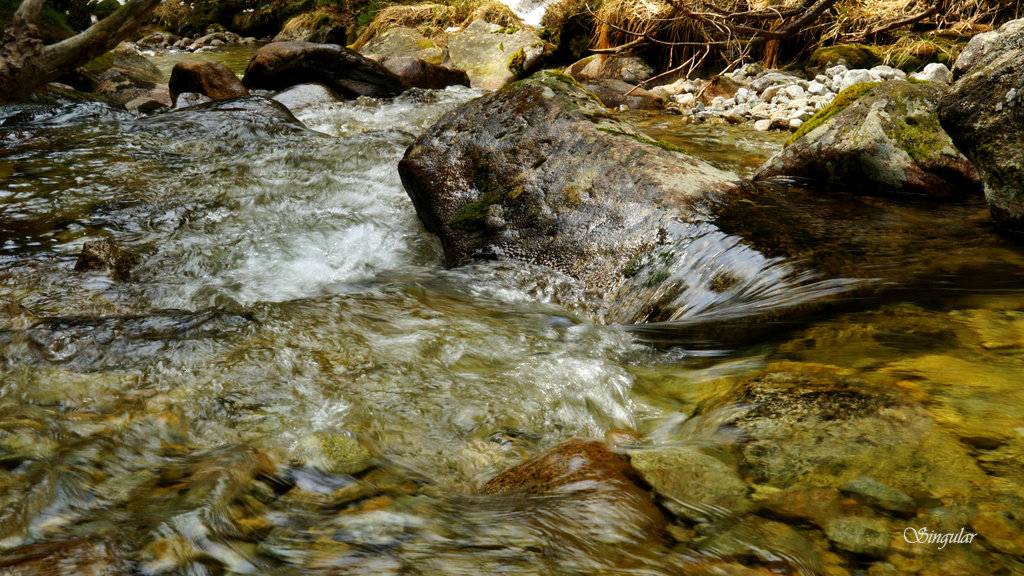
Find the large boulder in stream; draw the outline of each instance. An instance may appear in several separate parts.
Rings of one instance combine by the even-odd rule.
[[[455,85],[470,86],[470,81],[465,71],[450,68],[434,64],[418,58],[410,57],[384,57],[379,62],[391,72],[414,87],[425,89],[442,89],[446,87]]]
[[[473,87],[491,90],[498,89],[526,75],[534,69],[545,49],[545,44],[537,35],[528,30],[503,27],[480,20],[475,20],[449,42],[445,50],[442,64],[447,67],[461,69],[466,71]]]
[[[967,196],[980,194],[980,179],[972,163],[959,152],[940,124],[935,108],[945,91],[934,83],[891,80],[886,82],[858,84],[841,92],[829,107],[816,114],[797,132],[789,145],[765,163],[756,173],[756,178],[799,177],[852,187],[869,191],[934,196]]]
[[[433,63],[440,63],[443,55],[442,50],[432,41],[413,29],[402,27],[395,27],[387,30],[375,37],[360,48],[359,52],[368,58],[375,60],[388,57],[409,57],[416,58]]]
[[[172,106],[177,104],[177,96],[186,92],[190,92],[202,94],[214,100],[219,100],[247,96],[249,92],[235,74],[224,64],[212,61],[183,61],[175,64],[172,70],[168,86],[172,102]]]
[[[259,49],[250,61],[242,82],[246,87],[279,90],[301,83],[319,83],[329,87],[340,95],[348,97],[368,96],[375,97],[397,96],[411,86],[376,62],[367,58],[352,50],[335,44],[317,44],[301,42],[278,42],[269,44]]]
[[[449,266],[475,258],[510,258],[555,268],[603,294],[617,306],[609,320],[631,322],[644,318],[654,305],[638,292],[661,281],[638,273],[644,253],[669,240],[674,223],[692,214],[694,200],[712,191],[724,191],[735,185],[738,177],[645,136],[614,115],[570,77],[547,70],[449,112],[410,146],[398,167],[401,178],[426,228],[440,237]]]
[[[1016,20],[1006,24],[984,42],[985,52],[966,50],[953,68],[962,75],[939,105],[941,122],[961,151],[976,164],[984,183],[984,191],[993,217],[1001,231],[1024,236],[1024,108],[1024,20]]]

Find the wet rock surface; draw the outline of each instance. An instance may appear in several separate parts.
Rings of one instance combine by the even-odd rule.
[[[220,100],[248,96],[249,91],[229,68],[225,64],[209,61],[191,61],[177,63],[172,70],[168,86],[172,102],[172,106],[176,105],[178,95],[185,92],[192,92],[201,94],[208,97],[212,100]]]
[[[663,447],[637,450],[631,454],[631,463],[641,476],[663,500],[663,505],[677,516],[695,521],[706,521],[711,518],[746,513],[753,507],[747,496],[748,486],[738,475],[734,467],[717,457],[692,448]]]
[[[243,84],[248,87],[278,90],[302,83],[320,83],[329,87],[340,95],[348,97],[366,96],[381,97],[395,96],[407,89],[409,85],[379,64],[347,48],[338,45],[295,42],[280,42],[266,45],[257,51],[250,62],[243,79]]]
[[[942,123],[960,149],[977,167],[984,183],[984,192],[994,219],[1001,230],[1018,237],[1024,234],[1024,193],[1020,184],[1024,177],[1024,136],[1019,128],[1024,120],[1024,65],[1024,21],[1017,20],[1006,24],[989,40],[977,40],[987,45],[986,50],[968,48],[955,67],[960,76],[938,107]]]
[[[141,262],[142,258],[136,253],[123,249],[108,241],[89,241],[84,244],[75,266],[75,271],[108,270],[112,278],[123,281],[131,278],[131,269]]]
[[[385,57],[380,59],[380,63],[388,70],[414,87],[424,89],[441,89],[455,85],[470,86],[470,81],[465,71],[450,68],[434,64],[419,58],[409,57]]]
[[[968,196],[980,193],[980,181],[975,168],[956,148],[939,123],[936,106],[945,93],[935,84],[891,80],[880,84],[861,84],[839,94],[831,105],[812,118],[797,132],[795,140],[758,170],[755,177],[764,178],[784,176],[810,178],[832,184],[848,184],[862,190],[944,197]]]
[[[627,262],[665,240],[663,231],[675,217],[688,215],[692,202],[703,194],[727,189],[735,183],[735,176],[682,153],[662,147],[616,118],[567,76],[546,72],[473,102],[443,118],[412,145],[398,166],[402,181],[426,227],[441,238],[448,264],[455,265],[476,257],[510,258],[549,266],[611,296],[626,283]],[[635,309],[622,313],[633,317]]]

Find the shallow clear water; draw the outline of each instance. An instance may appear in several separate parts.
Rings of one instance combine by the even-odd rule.
[[[0,111],[0,279],[0,573],[301,574],[675,574],[763,568],[784,573],[949,573],[1021,573],[1017,510],[1024,509],[1024,403],[1018,381],[1024,367],[1024,252],[987,229],[983,202],[939,206],[910,199],[857,198],[838,192],[773,185],[718,210],[692,244],[676,247],[674,273],[696,286],[669,322],[622,328],[591,321],[593,295],[550,271],[509,262],[485,262],[445,270],[438,241],[420,225],[397,176],[396,162],[418,133],[477,91],[456,89],[408,94],[393,100],[322,103],[295,110],[309,131],[276,117],[229,110],[202,114],[188,111],[142,119],[98,105],[10,106]],[[702,521],[677,518],[667,536],[654,538],[631,525],[630,512],[607,487],[516,497],[480,496],[482,483],[509,466],[571,437],[601,438],[613,430],[636,431],[640,448],[675,446],[734,462],[755,507],[736,511],[695,500],[694,509],[715,511]],[[866,475],[915,498],[921,511],[908,517],[864,506],[849,515],[888,523],[892,542],[884,554],[851,552],[840,534],[773,502],[799,485],[832,489]],[[740,171],[779,144],[749,134],[680,127],[676,136]],[[318,434],[356,439],[371,452],[374,467],[352,475],[308,464],[299,449]],[[72,269],[85,240],[108,239],[143,256],[127,282]],[[935,549],[899,544],[906,524],[982,532],[975,544]],[[814,398],[855,393],[887,400],[876,410],[808,421],[823,410]],[[816,391],[797,411],[769,392],[741,392],[752,385]],[[711,291],[713,268],[751,276],[734,291]],[[859,443],[842,436],[860,427],[878,439]]]

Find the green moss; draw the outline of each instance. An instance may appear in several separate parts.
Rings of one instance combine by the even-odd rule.
[[[846,108],[858,99],[869,92],[877,86],[879,82],[855,84],[839,93],[827,107],[819,111],[806,122],[785,142],[784,146],[787,147],[797,140],[810,132]]]
[[[825,66],[844,58],[850,68],[870,68],[878,64],[881,60],[878,54],[872,49],[866,46],[854,44],[843,44],[828,47],[824,47],[816,49],[810,59],[811,63],[816,66]]]
[[[523,48],[521,48],[508,60],[507,68],[511,71],[516,72],[523,69],[526,60],[526,56]]]
[[[449,227],[465,231],[472,231],[484,228],[488,208],[492,205],[499,203],[502,197],[496,193],[490,192],[485,194],[480,200],[468,204],[451,217],[448,223]]]
[[[87,72],[101,73],[111,68],[113,64],[113,53],[108,52],[93,59],[83,66],[82,69]]]
[[[924,124],[920,123],[901,123],[894,126],[889,136],[916,162],[922,162],[927,160],[946,146],[946,140],[941,128],[937,122],[929,122]]]
[[[510,35],[518,33],[520,30],[514,27],[503,27],[490,33],[495,34],[506,34]]]
[[[667,268],[663,268],[650,277],[646,282],[647,287],[652,287],[662,283],[669,278],[670,274],[669,270]]]

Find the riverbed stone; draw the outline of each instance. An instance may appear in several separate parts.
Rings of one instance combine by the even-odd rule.
[[[871,478],[865,477],[860,477],[839,487],[842,492],[870,506],[880,510],[887,511],[902,515],[912,515],[917,511],[917,506],[913,498],[902,492],[893,489]]]
[[[774,156],[758,170],[756,177],[798,176],[875,191],[943,197],[970,196],[980,194],[980,182],[974,165],[959,152],[940,124],[934,107],[944,94],[941,88],[933,84],[911,83],[901,79],[877,84],[860,84],[840,94],[831,105],[811,118],[786,148]]]
[[[631,454],[632,465],[661,498],[663,505],[676,516],[693,521],[710,521],[709,510],[713,510],[716,515],[737,515],[750,511],[753,506],[748,497],[749,487],[738,475],[735,467],[716,457],[692,448],[678,447],[662,447],[650,449],[640,449]]]
[[[630,109],[651,110],[656,110],[664,108],[665,103],[664,99],[644,89],[617,79],[598,79],[583,82],[583,87],[599,98],[604,105],[613,109],[625,106]]]
[[[744,439],[740,445],[740,471],[748,481],[784,488],[803,485],[838,488],[861,477],[885,478],[886,486],[915,498],[968,498],[974,493],[975,479],[984,476],[963,445],[934,422],[927,409],[899,390],[861,380],[838,368],[808,364],[779,363],[741,382],[723,398],[700,408],[699,412],[714,412],[730,406],[745,406],[751,408],[721,424],[742,433]]]
[[[667,523],[665,516],[655,504],[650,494],[640,485],[641,481],[626,455],[612,451],[603,441],[574,438],[561,442],[550,449],[499,474],[483,485],[481,493],[494,496],[550,495],[559,497],[551,503],[559,507],[599,506],[606,518],[611,518],[619,525],[608,527],[612,530],[633,535],[643,535],[645,540],[660,538]],[[606,528],[591,526],[584,530],[598,534],[604,533]]]
[[[408,57],[417,58],[435,64],[440,64],[443,54],[441,49],[432,41],[414,29],[402,27],[393,27],[373,38],[358,51],[368,58],[376,60],[387,57]]]
[[[347,97],[369,96],[374,97],[388,97],[397,95],[409,88],[409,84],[396,76],[378,63],[365,57],[354,51],[338,45],[297,42],[280,42],[269,44],[261,48],[254,54],[247,67],[243,81],[245,87],[279,90],[301,83],[318,83],[326,85],[340,95]]]
[[[141,262],[141,256],[133,252],[121,248],[109,241],[88,241],[83,244],[82,250],[75,265],[76,272],[107,269],[114,280],[128,280],[131,276],[130,272],[132,268]]]
[[[995,221],[1000,231],[1020,237],[1024,233],[1024,132],[1020,128],[1024,122],[1024,22],[1016,21],[1001,28],[1002,35],[994,41],[989,51],[968,66],[963,66],[963,73],[939,105],[939,113],[943,126],[949,133],[958,148],[976,165],[984,184],[984,193]]]
[[[305,465],[310,466],[331,474],[359,474],[373,465],[373,456],[354,437],[341,433],[318,432],[306,436],[297,441],[291,452],[291,456],[293,460]]]
[[[414,87],[425,89],[442,89],[446,87],[455,85],[470,86],[468,75],[464,71],[433,64],[425,60],[413,57],[384,57],[378,61],[388,70]]]
[[[910,79],[932,82],[945,85],[951,84],[953,79],[951,71],[947,68],[945,64],[939,63],[930,63],[924,67],[922,71],[911,74]]]
[[[536,66],[545,48],[545,44],[536,34],[529,30],[503,27],[480,20],[475,20],[450,40],[445,50],[442,65],[466,71],[473,87],[489,90],[498,89],[530,73]]]
[[[856,517],[841,517],[828,522],[824,528],[825,534],[836,547],[842,550],[875,558],[885,558],[888,554],[890,547],[890,535],[893,531],[887,522],[878,518]]]
[[[176,105],[178,95],[185,92],[191,92],[203,94],[213,100],[220,100],[238,97],[248,96],[249,92],[235,74],[224,64],[212,61],[185,61],[176,63],[172,70],[168,86],[173,107]]]
[[[607,302],[614,305],[608,315],[616,321],[637,321],[651,310],[650,300],[639,294],[655,285],[645,273],[656,274],[657,261],[648,266],[634,259],[666,241],[676,219],[691,212],[695,199],[732,189],[737,177],[647,137],[616,117],[569,76],[552,72],[543,72],[449,112],[410,146],[398,167],[402,181],[427,229],[440,237],[448,266],[480,258],[508,258],[551,267],[604,294]],[[488,206],[501,205],[504,228],[487,227]]]

